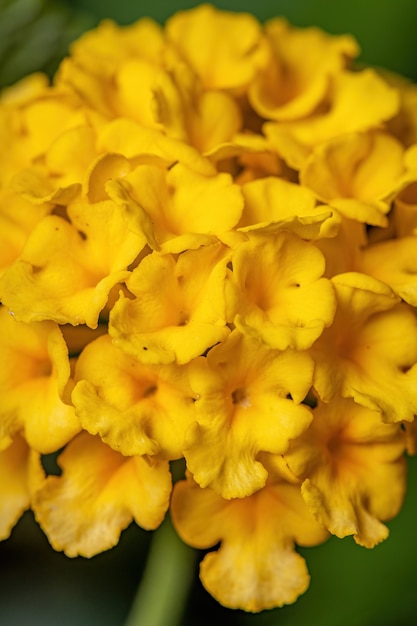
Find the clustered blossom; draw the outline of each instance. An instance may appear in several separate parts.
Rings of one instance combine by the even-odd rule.
[[[164,29],[148,18],[123,28],[108,20],[76,41],[51,84],[38,73],[3,91],[0,107],[0,356],[0,537],[6,538],[25,509],[31,508],[53,547],[70,555],[92,556],[117,544],[121,531],[133,521],[148,530],[157,528],[169,510],[178,535],[191,546],[208,551],[201,564],[201,580],[209,592],[227,607],[256,611],[294,602],[309,586],[308,569],[295,547],[319,545],[332,533],[371,548],[389,535],[385,522],[398,513],[405,493],[406,453],[416,451],[417,373],[417,87],[403,79],[351,64],[360,51],[352,36],[330,36],[315,28],[297,29],[278,17],[261,26],[250,14],[224,12],[206,5],[171,16]],[[61,475],[46,475],[43,456],[57,452]],[[185,459],[186,476],[173,485],[170,462]]]

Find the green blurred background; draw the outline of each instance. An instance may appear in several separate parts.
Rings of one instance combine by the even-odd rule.
[[[409,492],[402,513],[389,524],[391,535],[387,542],[370,551],[356,546],[351,538],[341,540],[333,539],[318,548],[300,550],[307,560],[312,577],[310,589],[295,605],[254,616],[221,608],[204,591],[196,578],[182,626],[210,626],[217,623],[240,626],[414,626],[417,622],[417,459],[410,459]],[[133,525],[123,533],[120,543],[115,549],[91,559],[68,559],[52,550],[28,512],[17,526],[11,538],[0,545],[0,626],[122,626],[142,574],[151,535]],[[168,0],[139,1],[119,0],[0,0],[0,86],[8,85],[32,71],[43,70],[52,74],[73,39],[106,16],[126,24],[147,14],[162,22],[175,11],[196,6],[199,2]],[[250,11],[262,20],[281,14],[298,26],[317,25],[332,33],[352,33],[362,46],[361,62],[387,68],[417,80],[417,2],[413,0],[274,0],[237,2],[216,0],[212,4],[224,9]]]

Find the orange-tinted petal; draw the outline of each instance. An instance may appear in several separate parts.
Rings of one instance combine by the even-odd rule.
[[[412,421],[417,410],[417,321],[413,311],[406,304],[398,303],[398,298],[387,285],[366,275],[353,272],[336,276],[332,280],[335,287],[338,302],[336,315],[332,326],[325,330],[311,351],[316,365],[315,369],[314,384],[321,398],[326,402],[333,400],[339,395],[352,398],[361,405],[381,413],[382,419],[387,422]]]
[[[91,343],[84,349],[77,361],[75,375],[76,386],[72,394],[72,400],[84,428],[94,435],[98,433],[104,442],[125,455],[158,455],[158,458],[173,459],[181,457],[184,443],[185,432],[195,418],[193,396],[187,377],[187,368],[173,364],[156,366],[146,365],[127,355],[113,345],[109,336],[105,335]]]
[[[69,556],[81,555],[88,557],[110,548],[117,544],[120,534],[133,520],[145,529],[155,529],[162,521],[168,506],[171,487],[171,478],[168,463],[161,461],[150,464],[142,457],[124,457],[87,433],[82,433],[71,442],[60,456],[58,462],[63,471],[61,476],[49,476],[34,496],[33,508],[37,519],[55,550],[62,550]]]
[[[316,28],[305,28],[301,29],[290,26],[284,18],[275,18],[266,23],[265,29],[272,52],[268,65],[255,78],[249,92],[250,101],[255,110],[264,118],[283,121],[304,118],[312,112],[326,95],[330,77],[343,69],[349,59],[354,57],[359,53],[359,48],[353,37],[347,35],[331,36]]]
[[[72,406],[67,404],[71,387],[70,370],[67,347],[59,329],[55,324],[48,322],[25,324],[17,322],[7,312],[6,307],[0,307],[0,346],[5,365],[0,372],[0,393],[1,397],[0,418],[0,449],[8,446],[16,433],[22,432],[31,447],[43,453],[48,453],[56,450],[72,438],[81,428]]]
[[[309,586],[309,576],[304,559],[294,551],[294,543],[307,546],[316,545],[324,541],[327,535],[323,528],[317,524],[303,503],[298,486],[283,482],[268,485],[254,495],[243,499],[225,500],[210,489],[202,489],[190,479],[175,484],[171,508],[171,513],[176,530],[185,542],[198,549],[208,549],[220,543],[220,549],[207,553],[200,566],[200,575],[203,585],[223,606],[255,612],[294,602]]]
[[[268,346],[282,350],[290,347],[298,350],[308,348],[320,335],[324,328],[332,323],[335,307],[335,303],[332,285],[322,275],[324,271],[324,260],[322,255],[315,247],[289,232],[282,231],[268,238],[254,236],[236,248],[232,257],[233,271],[229,272],[226,287],[227,309],[228,319],[233,322],[242,333],[258,338]]]
[[[303,480],[302,490],[303,498],[316,518],[338,537],[353,535],[356,542],[370,548],[388,536],[388,528],[381,522],[396,516],[403,501],[405,490],[405,461],[404,457],[405,437],[400,425],[383,424],[378,413],[356,404],[353,400],[339,398],[329,403],[321,403],[313,410],[314,418],[309,430],[292,443],[290,450],[285,456],[287,462],[296,475]]]

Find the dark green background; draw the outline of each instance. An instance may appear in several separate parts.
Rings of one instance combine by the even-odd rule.
[[[357,547],[351,538],[340,540],[334,538],[322,547],[300,550],[306,557],[312,577],[311,589],[294,605],[255,616],[220,608],[205,592],[196,580],[182,626],[210,626],[217,623],[241,626],[414,626],[417,622],[417,458],[410,461],[408,498],[401,514],[390,523],[391,537],[372,551]],[[92,559],[67,559],[64,555],[53,552],[30,514],[26,514],[9,540],[0,544],[0,625],[5,626],[122,626],[140,578],[151,535],[133,526],[125,531],[117,548]],[[81,0],[50,2],[46,0],[0,0],[0,85],[7,85],[29,72],[43,68],[51,74],[73,38],[105,17],[112,17],[122,23],[128,23],[148,14],[162,23],[172,12],[199,4],[189,1],[154,0],[150,2],[121,0]],[[256,0],[243,2],[219,1],[212,3],[221,8],[251,11],[262,20],[282,14],[296,25],[317,25],[333,33],[350,32],[356,36],[362,48],[363,63],[379,65],[417,79],[417,2],[413,0],[315,0]]]

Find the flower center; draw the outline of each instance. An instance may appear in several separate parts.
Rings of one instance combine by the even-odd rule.
[[[158,389],[157,385],[149,385],[151,386],[147,387],[143,393],[143,398],[147,398],[151,397],[156,394],[156,393]]]
[[[238,405],[244,408],[251,406],[250,398],[249,397],[245,388],[238,387],[231,393],[232,402],[234,405]]]

